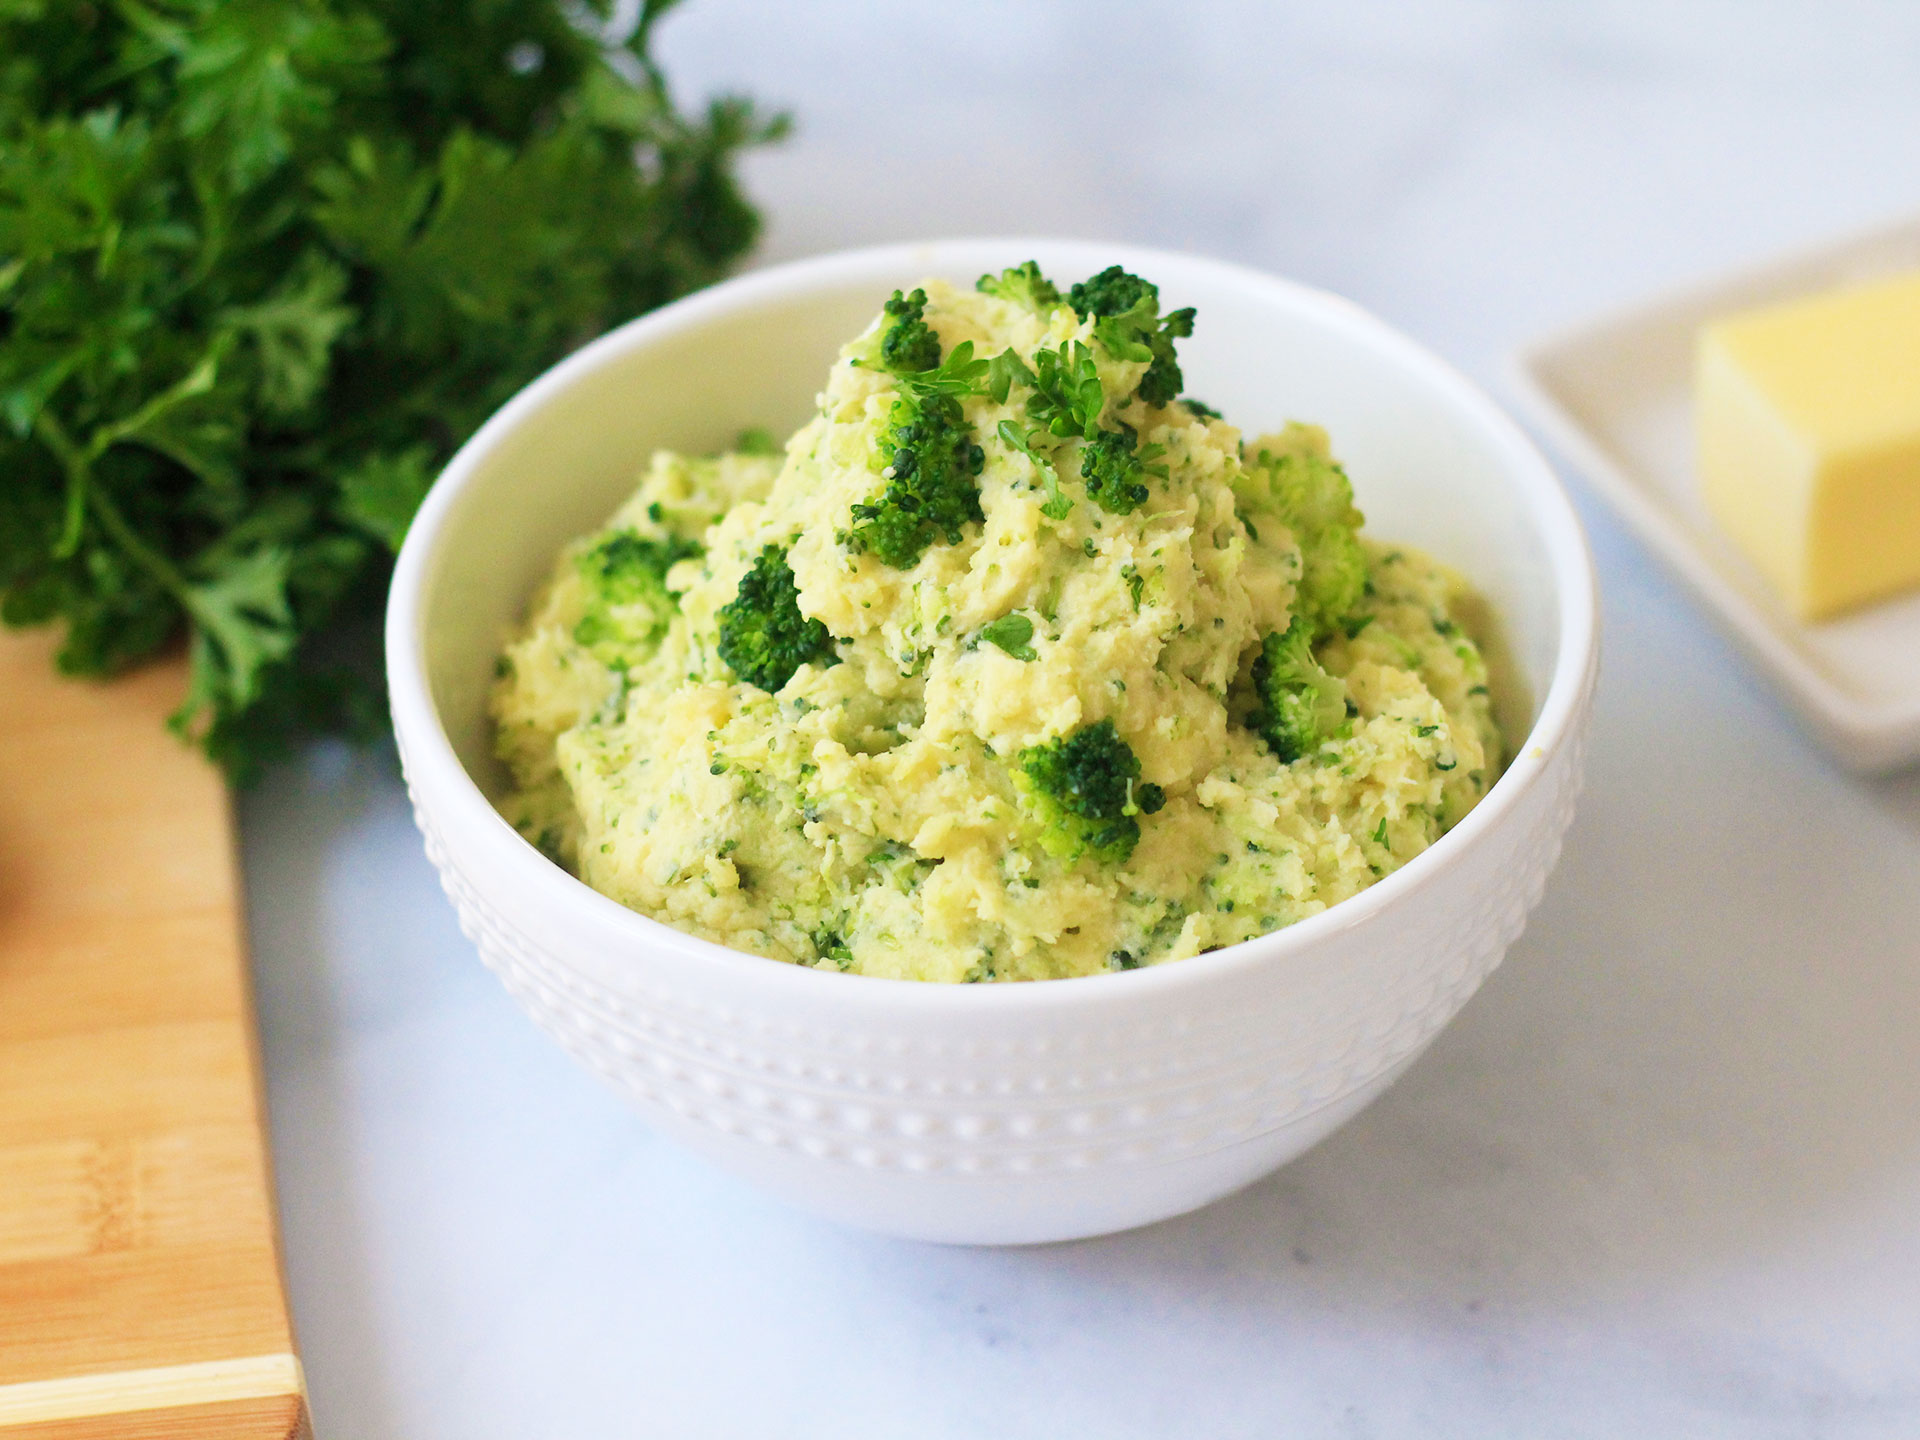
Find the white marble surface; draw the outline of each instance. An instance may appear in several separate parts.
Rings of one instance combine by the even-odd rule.
[[[459,937],[421,854],[388,759],[321,750],[244,800],[245,856],[291,1288],[322,1438],[536,1437],[1915,1436],[1920,1412],[1920,771],[1876,783],[1846,777],[1805,741],[1671,583],[1576,485],[1603,571],[1608,647],[1587,799],[1544,907],[1504,968],[1403,1083],[1349,1128],[1282,1174],[1206,1212],[1125,1237],[1026,1252],[948,1251],[856,1236],[784,1211],[656,1140],[521,1018]],[[1920,6],[1888,3],[1224,3],[779,4],[700,0],[662,32],[670,71],[687,91],[732,85],[795,107],[800,136],[750,169],[774,220],[765,259],[916,234],[1063,231],[1197,249],[1327,285],[1371,306],[1490,383],[1515,342],[1601,305],[1920,205]]]

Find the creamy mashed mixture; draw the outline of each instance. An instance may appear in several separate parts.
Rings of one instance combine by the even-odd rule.
[[[955,982],[1069,977],[1178,959],[1280,928],[1355,894],[1423,851],[1483,796],[1503,761],[1480,650],[1460,625],[1464,582],[1415,550],[1369,542],[1324,432],[1302,424],[1253,440],[1180,390],[1175,340],[1192,331],[1192,311],[1161,315],[1153,286],[1113,269],[1061,294],[1029,264],[963,292],[937,281],[895,299],[834,363],[814,416],[780,450],[760,437],[717,459],[658,453],[607,527],[571,545],[502,657],[492,702],[500,753],[517,782],[501,809],[531,841],[600,892],[679,929],[778,961],[883,976]]]

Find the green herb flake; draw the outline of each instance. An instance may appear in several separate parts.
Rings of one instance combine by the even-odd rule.
[[[1035,630],[1031,619],[1016,612],[1001,617],[983,627],[979,633],[981,639],[993,644],[1014,658],[1026,662],[1033,662],[1038,656],[1029,642]]]

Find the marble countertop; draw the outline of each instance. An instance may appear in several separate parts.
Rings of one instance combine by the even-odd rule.
[[[787,1211],[656,1139],[522,1018],[460,937],[421,852],[390,757],[321,747],[243,799],[243,838],[287,1264],[320,1435],[364,1440],[509,1437],[1620,1436],[1894,1437],[1920,1432],[1920,771],[1874,782],[1846,776],[1801,734],[1685,596],[1574,479],[1605,587],[1606,654],[1586,797],[1544,904],[1503,968],[1404,1081],[1341,1133],[1278,1175],[1204,1212],[1119,1238],[1017,1252],[941,1249],[856,1235]],[[1532,334],[1663,287],[1920,207],[1920,8],[1904,2],[1361,0],[1335,7],[1206,0],[1170,7],[1084,0],[936,5],[701,0],[662,26],[664,60],[684,94],[734,87],[796,110],[797,138],[747,167],[772,221],[762,261],[886,239],[968,232],[1061,232],[1203,251],[1330,287],[1381,313],[1497,390],[1503,356]]]

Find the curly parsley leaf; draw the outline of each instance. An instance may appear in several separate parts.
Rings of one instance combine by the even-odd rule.
[[[1064,520],[1073,507],[1073,501],[1062,492],[1057,469],[1051,457],[1040,453],[1034,447],[1035,431],[1026,430],[1009,420],[1001,420],[996,431],[1003,444],[1027,457],[1042,479],[1048,498],[1040,507],[1042,513],[1052,520]]]
[[[175,719],[180,728],[190,727],[203,711],[217,710],[226,699],[243,708],[258,696],[263,668],[290,655],[297,638],[287,587],[292,557],[281,547],[262,547],[226,564],[213,580],[187,585],[180,596],[194,623],[192,685],[186,705]]]
[[[432,450],[423,444],[396,452],[372,454],[341,477],[339,484],[338,516],[381,541],[391,551],[397,553],[413,517],[432,482],[437,467]]]
[[[650,54],[653,31],[673,0],[645,0],[624,39],[607,38],[616,7],[534,0],[161,0],[80,6],[0,0],[0,472],[0,620],[64,626],[61,670],[103,676],[137,663],[187,634],[191,691],[176,723],[240,780],[315,729],[367,734],[380,723],[376,623],[392,552],[445,458],[514,390],[596,331],[716,278],[753,243],[759,221],[732,177],[739,151],[782,134],[786,123],[732,97],[682,111]]]
[[[1016,613],[1010,613],[991,622],[979,630],[980,639],[991,643],[1016,659],[1026,662],[1037,660],[1037,653],[1030,643],[1034,632],[1034,625],[1029,617]]]

